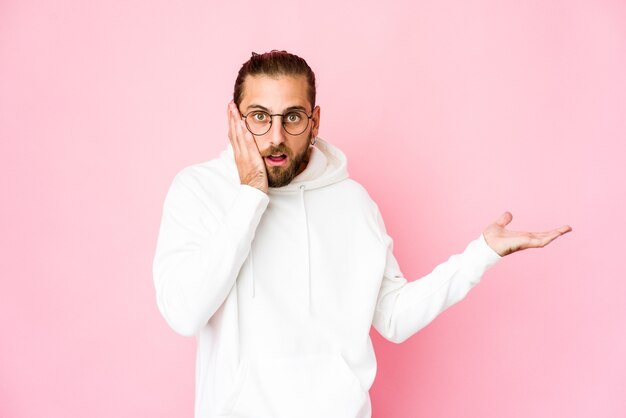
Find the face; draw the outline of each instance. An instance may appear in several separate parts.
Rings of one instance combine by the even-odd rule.
[[[291,135],[284,130],[282,124],[282,118],[278,116],[273,117],[273,122],[269,131],[263,135],[253,135],[267,170],[269,187],[281,187],[290,183],[294,177],[305,169],[310,155],[309,143],[311,139],[318,135],[320,111],[319,106],[312,110],[308,98],[308,86],[305,76],[286,76],[272,77],[261,75],[259,76],[247,76],[243,84],[243,94],[239,109],[242,114],[247,115],[250,111],[261,110],[271,114],[282,114],[290,110],[302,110],[308,115],[312,113],[312,117],[306,130],[299,135]]]

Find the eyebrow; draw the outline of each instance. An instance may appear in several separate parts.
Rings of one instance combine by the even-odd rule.
[[[258,109],[267,112],[267,113],[271,113],[270,109],[266,107],[259,104],[251,104],[246,109],[248,112],[253,109]],[[307,113],[307,109],[303,106],[295,105],[294,106],[290,106],[284,109],[282,113],[286,113],[290,111],[299,110],[305,112],[303,113]]]

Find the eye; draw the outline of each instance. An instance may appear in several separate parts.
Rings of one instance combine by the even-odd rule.
[[[286,122],[291,123],[297,123],[301,121],[302,119],[302,117],[299,112],[290,112],[285,115],[285,118]]]
[[[270,116],[266,113],[261,111],[256,111],[258,112],[253,112],[251,115],[253,120],[256,122],[266,122],[269,117]]]

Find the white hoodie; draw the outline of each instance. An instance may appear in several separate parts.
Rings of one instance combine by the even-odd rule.
[[[402,274],[392,253],[392,239],[387,235],[378,209],[361,185],[348,178],[345,154],[318,138],[307,168],[284,188],[270,188],[268,194],[240,183],[230,145],[218,159],[186,168],[176,176],[166,198],[154,264],[154,279],[159,309],[172,328],[180,334],[197,337],[195,418],[224,417],[285,418],[316,417],[359,418],[372,416],[368,391],[376,374],[376,360],[369,335],[371,324],[388,340],[402,342],[463,297],[477,283],[484,272],[500,258],[481,237],[470,243],[464,252],[449,259],[424,278],[408,283]]]

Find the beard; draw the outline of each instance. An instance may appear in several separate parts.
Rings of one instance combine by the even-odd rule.
[[[266,168],[268,179],[268,186],[274,188],[279,188],[288,185],[296,176],[302,172],[308,163],[309,151],[309,146],[306,146],[300,153],[293,155],[292,151],[286,147],[284,143],[276,147],[271,147],[266,151],[264,156],[280,153],[287,155],[290,161],[286,167],[274,166],[266,166]],[[309,138],[307,138],[307,144],[310,144],[311,134],[309,134]]]

